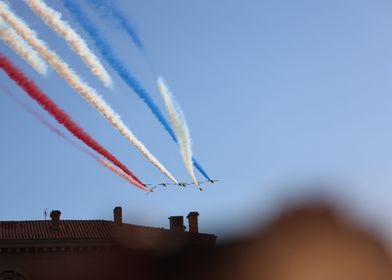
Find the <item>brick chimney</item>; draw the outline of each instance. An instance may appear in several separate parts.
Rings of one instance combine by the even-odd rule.
[[[171,216],[170,218],[169,216],[170,226],[170,230],[182,232],[186,231],[185,230],[184,222],[183,220],[183,216]]]
[[[115,207],[113,211],[114,217],[114,224],[117,225],[121,225],[122,223],[122,208],[118,206],[116,207]]]
[[[50,214],[51,222],[51,226],[50,224],[51,229],[56,230],[58,230],[60,227],[60,218],[61,212],[58,210],[52,210]]]
[[[197,212],[190,212],[187,216],[189,227],[189,232],[194,233],[198,233],[198,219],[199,213]]]

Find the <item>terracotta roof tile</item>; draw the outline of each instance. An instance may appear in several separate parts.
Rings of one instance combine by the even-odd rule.
[[[113,227],[113,222],[101,220],[60,220],[60,228],[56,230],[51,229],[51,221],[0,221],[0,240],[17,240],[62,239],[102,239],[109,238],[111,235]]]

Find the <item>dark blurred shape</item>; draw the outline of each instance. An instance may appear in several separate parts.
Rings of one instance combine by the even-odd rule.
[[[198,219],[199,213],[197,212],[190,212],[187,216],[189,227],[189,232],[194,233],[198,233]]]
[[[53,210],[53,212],[52,210],[50,214],[51,222],[51,229],[56,230],[58,230],[60,225],[60,220],[61,212],[58,210]]]
[[[392,267],[391,256],[386,248],[372,233],[366,232],[338,215],[328,207],[314,203],[288,211],[263,229],[242,240],[227,243],[219,247],[210,261],[214,259],[215,267],[207,264],[208,269],[213,269],[215,273],[207,272],[207,279],[260,279],[283,280],[357,280],[392,279]]]
[[[169,216],[170,226],[170,230],[183,232],[185,229],[184,223],[183,216],[171,216],[170,218]]]
[[[122,208],[118,206],[116,207],[115,207],[113,211],[114,217],[114,224],[117,225],[121,225],[122,223]]]

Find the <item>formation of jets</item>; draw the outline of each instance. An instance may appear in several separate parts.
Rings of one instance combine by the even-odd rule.
[[[153,187],[149,187],[153,185],[151,184],[143,184],[145,187],[149,189],[149,191],[147,194],[151,192],[154,192],[155,189],[160,186],[167,188],[169,186],[175,186],[186,187],[190,185],[195,185],[194,181],[190,183],[186,182],[179,182],[178,184],[170,183],[163,182],[155,185]],[[211,183],[214,184],[220,180],[212,179],[210,180],[202,181],[198,181],[198,187],[200,191],[203,191],[203,188],[200,186],[207,183]]]

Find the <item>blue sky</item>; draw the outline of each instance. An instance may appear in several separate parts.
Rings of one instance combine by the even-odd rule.
[[[108,171],[50,132],[4,95],[0,93],[1,169],[0,220],[43,219],[43,208],[62,210],[63,219],[112,219],[113,206],[122,205],[126,222],[167,227],[170,215],[185,215],[192,210],[200,211],[200,230],[221,235],[238,233],[272,217],[288,203],[315,196],[332,200],[338,206],[384,235],[392,234],[392,223],[390,219],[392,190],[392,110],[392,34],[392,2],[379,0],[311,1],[202,0],[196,1],[134,1],[116,0],[118,4],[134,23],[143,41],[156,72],[165,77],[183,108],[191,131],[195,155],[212,177],[223,180],[218,184],[206,186],[204,193],[192,188],[159,189],[152,195],[145,194]],[[176,177],[189,181],[176,146],[148,109],[122,81],[108,65],[104,64],[114,79],[114,90],[105,89],[63,40],[34,15],[23,1],[11,1],[13,9],[29,23],[45,41],[112,105],[132,130]],[[146,183],[166,181],[163,176],[51,69],[47,77],[41,77],[1,42],[1,52],[8,56],[93,136],[117,156]],[[155,86],[156,74],[131,41],[117,26],[99,18],[84,4],[87,14],[101,29],[124,62],[150,92],[159,104],[163,105]],[[50,1],[50,5],[63,13],[64,17],[84,38],[97,54],[92,42],[59,1]],[[1,83],[37,110],[41,110],[1,72]]]

